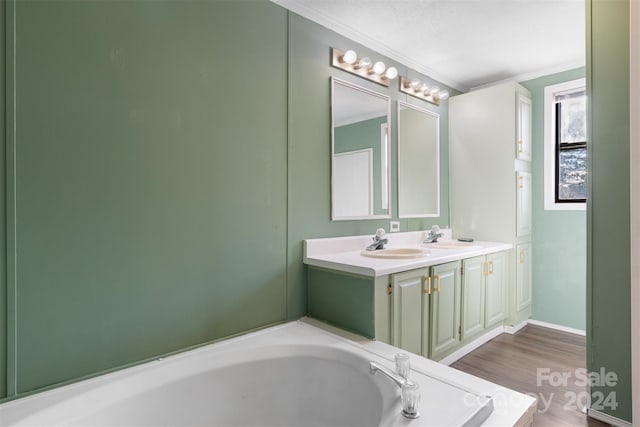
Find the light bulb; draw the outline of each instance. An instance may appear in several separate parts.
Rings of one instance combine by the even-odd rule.
[[[391,80],[395,79],[398,75],[398,72],[396,68],[394,67],[389,67],[386,71],[386,72],[384,76],[385,77],[390,80]]]
[[[429,87],[426,83],[422,83],[416,91],[423,92],[427,94],[429,93]]]
[[[383,62],[379,61],[378,60],[371,68],[371,72],[372,72],[377,75],[379,75],[383,74],[386,69],[386,65]]]
[[[449,92],[445,90],[443,90],[438,94],[438,98],[441,100],[444,100],[448,98],[449,96]]]
[[[437,87],[433,87],[430,91],[430,93],[432,96],[436,96],[439,92],[441,90]]]
[[[361,68],[368,68],[371,66],[372,62],[370,58],[368,57],[363,57],[357,62],[356,67],[356,68],[360,69]]]
[[[415,78],[410,80],[409,86],[414,90],[418,90],[418,89],[422,83],[419,79]]]
[[[352,65],[356,62],[357,58],[357,53],[353,50],[347,50],[343,55],[341,58],[341,61],[350,65]]]

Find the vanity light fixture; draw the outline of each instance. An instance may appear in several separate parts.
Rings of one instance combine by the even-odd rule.
[[[389,86],[390,81],[398,77],[398,70],[394,67],[388,67],[381,61],[374,62],[368,57],[363,57],[358,59],[356,52],[353,50],[348,50],[344,52],[336,48],[332,48],[332,58],[331,65],[335,67],[375,82],[384,86]]]
[[[417,78],[409,79],[405,77],[401,77],[400,82],[400,91],[420,99],[425,100],[435,105],[439,105],[441,101],[447,99],[449,96],[449,92],[445,90],[442,90],[436,86],[431,87],[428,83],[424,82]]]

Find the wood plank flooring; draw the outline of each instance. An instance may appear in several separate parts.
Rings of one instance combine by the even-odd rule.
[[[534,427],[587,426],[608,426],[608,424],[589,418],[580,411],[586,400],[587,386],[582,386],[576,377],[576,369],[585,368],[585,337],[538,326],[528,325],[514,335],[502,334],[455,362],[452,367],[523,393],[535,394],[538,399],[538,410],[534,417]],[[558,374],[571,375],[566,381],[561,380]]]

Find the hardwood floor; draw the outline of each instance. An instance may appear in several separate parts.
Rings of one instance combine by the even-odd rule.
[[[452,367],[523,393],[535,395],[538,399],[538,410],[534,417],[534,426],[544,427],[579,426],[608,426],[608,424],[589,418],[580,411],[586,402],[587,387],[581,385],[581,370],[576,377],[576,369],[585,368],[585,337],[538,326],[528,325],[514,335],[502,334],[452,364]],[[563,381],[560,375],[564,375],[567,379]]]

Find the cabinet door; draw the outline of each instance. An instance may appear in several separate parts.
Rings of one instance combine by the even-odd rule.
[[[460,268],[461,262],[457,262],[444,264],[432,267],[433,292],[431,296],[430,331],[430,357],[437,360],[444,356],[446,352],[456,346],[459,341],[460,327],[460,292],[461,288],[460,279]]]
[[[527,236],[531,234],[532,201],[531,197],[532,189],[532,182],[530,173],[522,171],[516,171],[517,189],[517,197],[516,236],[519,237]]]
[[[518,93],[516,101],[517,113],[517,129],[516,133],[517,153],[516,158],[522,160],[531,161],[532,141],[532,111],[531,100],[523,94]]]
[[[422,354],[422,308],[423,288],[425,280],[429,277],[429,268],[425,268],[391,275],[391,283],[393,287],[393,310],[392,343],[393,345],[417,354]]]
[[[484,329],[485,319],[485,277],[488,271],[488,268],[485,262],[485,256],[481,256],[463,260],[462,265],[462,293],[461,340],[463,340],[480,332]]]
[[[507,277],[506,264],[506,252],[498,253],[487,255],[486,259],[487,265],[487,274],[485,282],[485,296],[486,300],[485,313],[485,327],[487,328],[501,322],[506,316],[506,309],[505,305],[506,301],[506,281]]]
[[[530,305],[532,301],[531,274],[531,243],[525,243],[516,246],[518,260],[516,270],[516,293],[517,311],[520,311]]]

